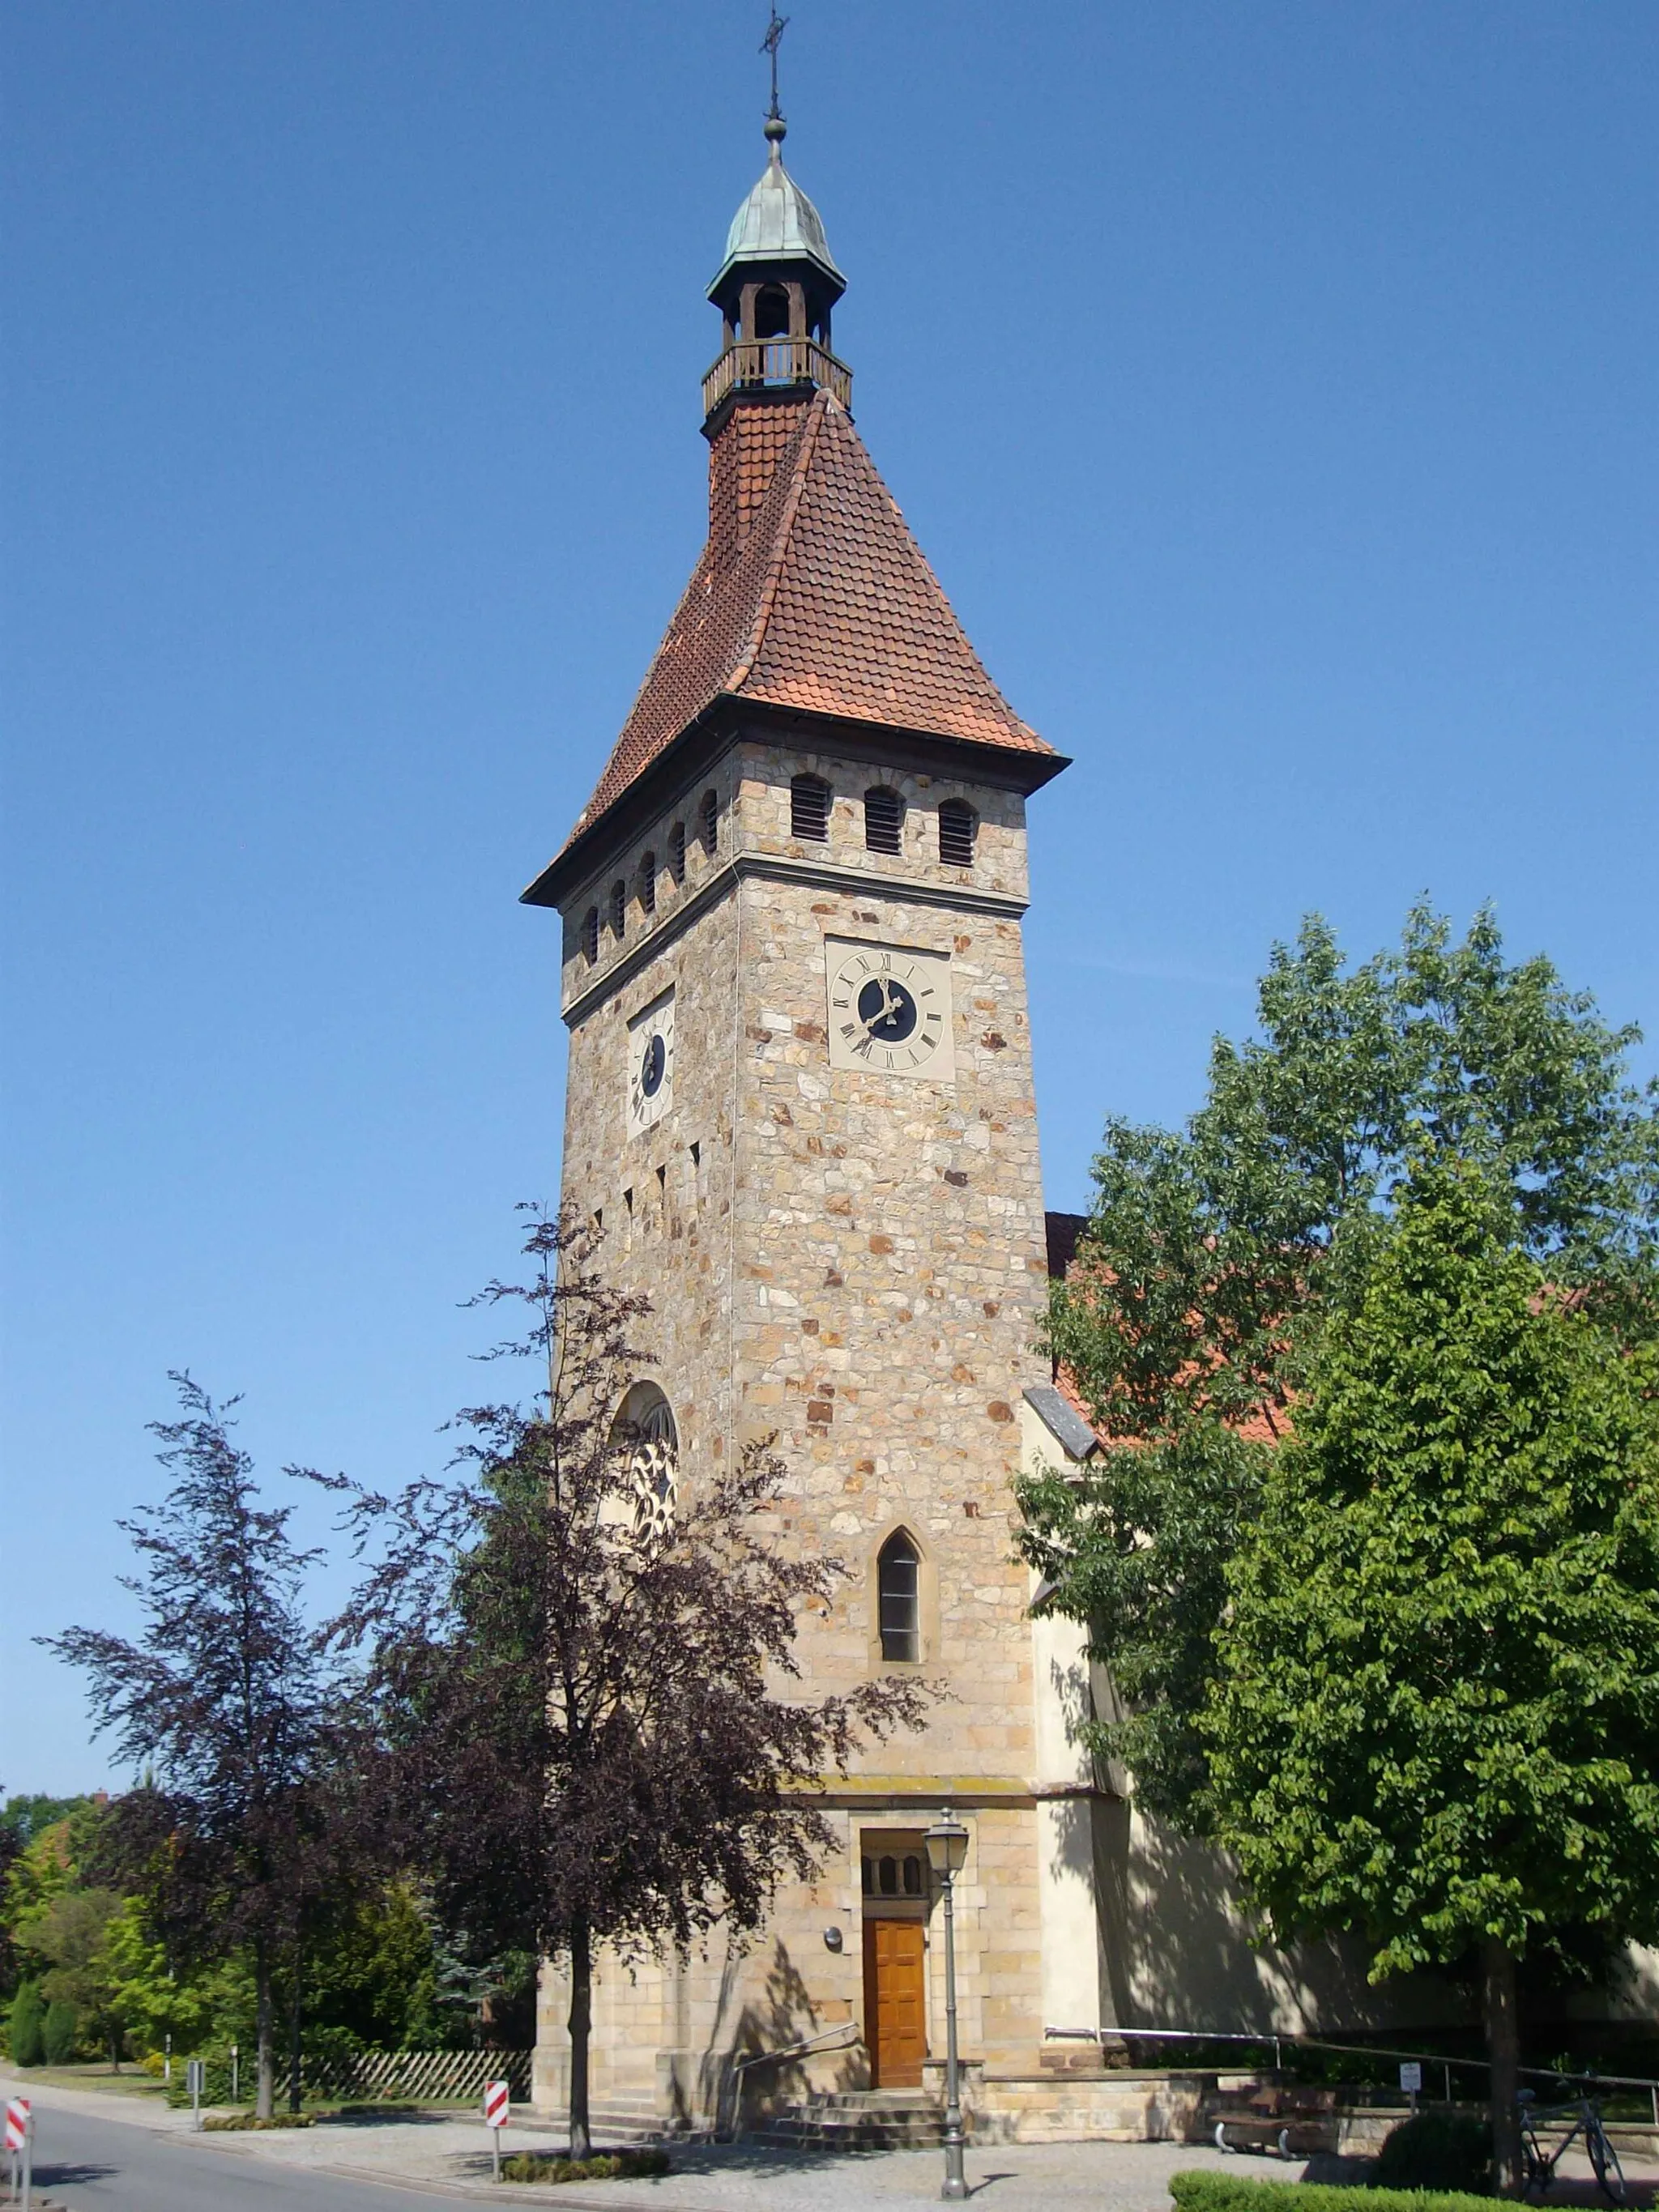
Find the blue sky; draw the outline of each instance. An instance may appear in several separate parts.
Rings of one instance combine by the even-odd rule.
[[[763,166],[763,9],[749,0],[36,0],[4,18],[5,1313],[2,1782],[58,1790],[100,1779],[78,1686],[27,1639],[73,1620],[125,1623],[118,1515],[159,1492],[143,1424],[167,1411],[169,1366],[246,1396],[243,1435],[273,1481],[295,1460],[391,1481],[436,1463],[446,1412],[477,1394],[478,1324],[457,1302],[512,1257],[514,1200],[556,1191],[562,1062],[551,919],[514,902],[586,798],[697,548],[705,501],[696,392],[719,332],[703,296],[732,210]],[[1179,1120],[1198,1103],[1211,1033],[1243,1030],[1267,946],[1318,907],[1358,954],[1389,941],[1420,892],[1459,919],[1491,897],[1516,953],[1544,949],[1615,1018],[1658,1027],[1654,920],[1659,11],[1650,2],[1144,0],[1061,10],[917,0],[796,0],[782,57],[790,166],[819,205],[850,289],[836,321],[863,433],[994,676],[1075,768],[1034,804],[1030,964],[1048,1203],[1080,1206],[1103,1115]]]

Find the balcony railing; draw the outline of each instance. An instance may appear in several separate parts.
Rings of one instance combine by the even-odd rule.
[[[733,389],[778,388],[803,384],[828,388],[842,405],[850,405],[851,370],[814,339],[781,337],[735,343],[727,348],[703,378],[704,412],[710,414]]]

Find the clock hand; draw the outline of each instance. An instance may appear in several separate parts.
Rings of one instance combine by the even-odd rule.
[[[872,1037],[877,1026],[889,1018],[895,1012],[897,1002],[894,996],[893,987],[888,979],[878,977],[872,979],[878,982],[883,995],[883,1005],[874,1014],[862,1023],[867,1036]]]

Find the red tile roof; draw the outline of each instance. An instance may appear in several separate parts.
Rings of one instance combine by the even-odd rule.
[[[715,436],[710,460],[710,537],[593,794],[571,833],[574,841],[612,805],[696,716],[722,695],[927,732],[1005,750],[1052,756],[1052,750],[1007,705],[983,668],[846,411],[826,390],[789,404],[737,404]]]

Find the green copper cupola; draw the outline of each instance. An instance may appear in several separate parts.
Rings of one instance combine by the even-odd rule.
[[[783,166],[781,148],[787,129],[781,114],[773,112],[763,126],[770,149],[766,169],[738,210],[728,232],[725,257],[707,295],[723,316],[723,351],[703,380],[705,413],[712,416],[735,392],[826,386],[845,405],[850,402],[851,372],[831,351],[831,313],[847,283],[835,261],[818,210]]]

